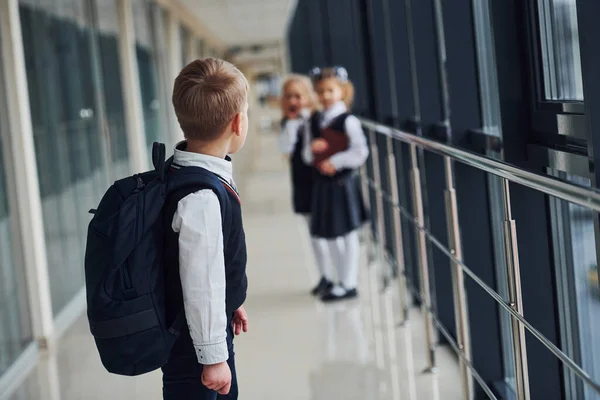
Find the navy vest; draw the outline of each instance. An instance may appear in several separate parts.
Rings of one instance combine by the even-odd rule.
[[[307,165],[304,161],[302,155],[304,144],[304,136],[302,133],[304,126],[302,124],[297,132],[297,139],[290,159],[291,167],[292,189],[292,195],[294,212],[304,214],[311,212],[312,193],[312,189],[314,177],[314,169],[311,165]],[[283,127],[287,121],[287,118],[284,118],[281,123]]]
[[[246,298],[247,286],[246,266],[247,258],[245,235],[243,227],[241,206],[239,198],[231,188],[227,187],[231,205],[231,226],[223,226],[224,252],[226,279],[226,310],[229,321],[233,314],[244,302]],[[165,205],[165,227],[166,236],[164,242],[166,301],[167,324],[174,320],[183,309],[183,297],[179,271],[179,258],[178,233],[174,232],[171,227],[173,217],[177,209],[178,202],[189,194],[196,192],[199,188],[186,188],[171,195]],[[187,331],[187,324],[185,322],[181,337],[189,337],[189,332],[183,335],[183,330]]]
[[[339,132],[341,134],[346,134],[345,129],[345,122],[347,118],[352,114],[345,112],[334,118],[331,122],[327,127],[332,130]],[[310,122],[312,135],[315,139],[321,137],[321,129],[320,125],[323,118],[322,113],[315,113],[311,118]]]

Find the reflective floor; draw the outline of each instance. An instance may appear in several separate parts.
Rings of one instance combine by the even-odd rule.
[[[460,398],[459,376],[456,358],[445,347],[437,350],[439,371],[436,375],[420,373],[426,367],[423,322],[418,310],[411,310],[411,322],[405,327],[397,327],[398,299],[394,286],[382,292],[377,279],[377,266],[363,262],[360,300],[331,306],[322,305],[307,294],[316,277],[309,251],[306,229],[302,220],[292,215],[289,205],[289,189],[286,165],[276,152],[276,141],[271,134],[251,139],[260,141],[260,146],[255,146],[253,169],[237,177],[242,194],[248,242],[250,291],[246,307],[250,317],[250,331],[236,341],[241,400],[368,400],[431,399],[452,400]],[[135,378],[113,376],[103,371],[84,318],[80,318],[60,341],[55,354],[44,358],[10,400],[161,399],[161,377],[158,372]]]

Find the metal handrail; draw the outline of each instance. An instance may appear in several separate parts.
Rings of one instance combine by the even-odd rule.
[[[432,140],[408,133],[367,120],[362,119],[362,123],[367,129],[438,154],[511,181],[573,203],[578,204],[596,211],[600,211],[600,191],[566,181],[524,170],[498,160],[483,156]],[[416,217],[406,210],[388,193],[375,181],[366,176],[366,183],[399,212],[401,216],[411,222],[417,230],[423,232],[429,240],[450,259],[504,309],[523,327],[527,330],[569,369],[596,392],[600,394],[600,383],[596,381],[581,367],[528,322],[518,310],[484,282],[457,257],[454,252],[446,248]],[[435,313],[427,307],[427,312],[431,314],[436,318]],[[469,368],[473,374],[472,365],[468,362]],[[459,356],[463,359],[465,355],[460,352]]]
[[[600,383],[596,382],[586,371],[548,339],[519,313],[513,310],[507,301],[473,272],[464,262],[458,259],[425,227],[420,224],[417,219],[413,216],[402,206],[394,203],[391,197],[387,196],[387,201],[399,210],[402,216],[414,226],[425,234],[432,243],[445,255],[451,260],[458,264],[465,273],[482,289],[500,305],[505,310],[510,314],[519,320],[528,331],[573,372],[577,376],[593,388],[596,392],[600,394]],[[376,189],[377,185],[373,180],[369,179],[368,183],[370,187]]]
[[[361,118],[362,125],[379,133],[407,143],[416,145],[426,150],[448,157],[465,164],[501,177],[513,182],[588,208],[600,212],[600,191],[556,178],[521,169],[510,164],[455,147],[389,127]]]

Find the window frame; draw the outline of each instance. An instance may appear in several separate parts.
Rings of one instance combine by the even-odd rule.
[[[566,152],[573,152],[581,154],[587,146],[588,135],[585,128],[576,122],[585,114],[585,100],[548,100],[545,96],[545,81],[542,28],[540,21],[541,9],[541,0],[528,0],[526,8],[527,16],[527,34],[530,65],[531,115],[532,138],[534,142],[550,147],[563,147]]]

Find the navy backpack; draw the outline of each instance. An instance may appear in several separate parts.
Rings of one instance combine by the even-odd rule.
[[[172,347],[185,320],[183,308],[171,326],[166,326],[163,245],[165,230],[170,228],[164,223],[163,207],[169,195],[182,189],[211,189],[219,197],[224,225],[231,217],[229,198],[224,185],[215,174],[199,167],[169,168],[171,160],[165,161],[165,148],[163,144],[155,143],[153,147],[153,162],[155,170],[142,173],[117,181],[110,187],[101,200],[97,209],[89,211],[94,215],[89,225],[85,258],[85,273],[87,297],[87,314],[91,332],[94,337],[103,364],[109,372],[124,375],[139,375],[159,368],[167,362]]]

